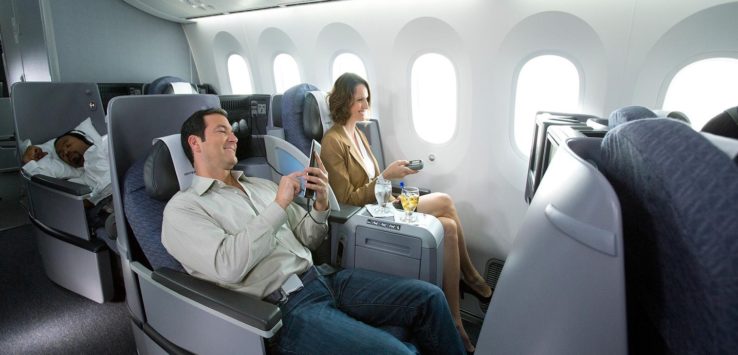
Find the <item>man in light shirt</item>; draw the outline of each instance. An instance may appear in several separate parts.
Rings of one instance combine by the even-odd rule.
[[[243,172],[231,170],[237,162],[236,153],[237,139],[233,133],[225,111],[218,109],[208,109],[196,112],[183,123],[181,134],[182,146],[194,167],[195,175],[189,188],[176,194],[165,207],[162,230],[162,243],[190,274],[278,305],[281,309],[283,326],[271,341],[274,353],[414,353],[414,346],[403,342],[378,327],[399,327],[408,329],[422,353],[454,354],[463,353],[463,347],[443,294],[438,287],[423,281],[399,278],[359,269],[324,272],[313,266],[311,251],[324,241],[328,228],[328,177],[322,162],[318,160],[319,168],[312,167],[282,177],[278,185],[268,180],[243,176]],[[315,191],[315,200],[309,213],[292,201],[300,191],[300,179],[305,179],[305,187]],[[294,287],[295,281],[303,287]]]

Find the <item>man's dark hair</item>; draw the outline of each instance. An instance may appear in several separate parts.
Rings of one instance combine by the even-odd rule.
[[[74,137],[80,140],[90,146],[94,145],[93,141],[89,139],[86,135],[80,131],[74,130],[70,130],[72,131],[68,131],[61,135],[57,137],[54,143],[54,148],[58,155],[59,153],[59,148],[58,150],[57,144],[61,138],[65,136],[69,136]]]
[[[71,136],[81,140],[82,141],[89,145],[94,145],[94,143],[85,135],[81,131],[75,130],[70,130],[61,135],[57,137],[57,140],[65,136]]]
[[[198,137],[203,141],[205,141],[205,136],[204,132],[205,128],[205,124],[204,117],[211,114],[221,114],[227,118],[228,116],[227,112],[220,108],[207,108],[209,109],[200,110],[195,112],[182,124],[181,131],[181,144],[186,155],[192,164],[194,164],[194,160],[192,151],[188,143],[188,139],[190,135],[194,135]]]

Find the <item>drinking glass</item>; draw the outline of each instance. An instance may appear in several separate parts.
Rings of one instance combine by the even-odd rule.
[[[403,209],[405,213],[401,221],[406,222],[414,222],[416,218],[414,212],[417,207],[419,196],[419,189],[416,187],[409,187],[405,186],[407,187],[403,187],[400,197],[401,202]]]
[[[384,179],[378,179],[375,184],[375,195],[378,205],[382,208],[379,210],[383,213],[388,213],[387,203],[391,197],[392,189],[391,181]]]

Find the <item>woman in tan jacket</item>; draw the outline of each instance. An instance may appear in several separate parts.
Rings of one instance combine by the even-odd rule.
[[[407,167],[408,160],[393,161],[381,174],[377,162],[363,133],[356,127],[356,123],[368,118],[371,97],[368,82],[354,73],[345,73],[337,79],[329,96],[329,108],[335,125],[323,136],[321,156],[329,175],[330,184],[339,202],[360,206],[375,202],[374,187],[376,180],[381,177],[385,179],[399,179],[418,172]],[[420,197],[416,211],[436,216],[444,227],[444,259],[443,288],[458,329],[467,351],[474,351],[474,346],[463,328],[460,312],[460,286],[484,302],[489,302],[492,292],[472,263],[465,245],[462,226],[451,197],[443,193],[432,193]]]

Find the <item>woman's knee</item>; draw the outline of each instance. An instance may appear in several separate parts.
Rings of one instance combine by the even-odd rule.
[[[436,193],[434,197],[440,210],[442,215],[454,218],[453,217],[456,215],[456,210],[455,205],[451,196],[445,193]]]
[[[458,244],[458,231],[456,222],[453,219],[445,217],[440,217],[438,218],[441,223],[444,230],[444,242],[448,246],[450,242],[453,246]]]

